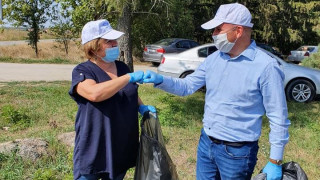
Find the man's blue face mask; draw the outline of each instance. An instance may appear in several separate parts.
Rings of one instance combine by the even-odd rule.
[[[114,62],[119,56],[120,53],[119,48],[117,45],[116,47],[108,48],[105,49],[105,53],[107,54],[103,57],[102,56],[102,60],[103,60],[110,63],[110,62]]]

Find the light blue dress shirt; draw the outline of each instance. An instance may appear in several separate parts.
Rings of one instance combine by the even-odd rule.
[[[270,154],[270,158],[282,161],[284,148],[289,138],[288,128],[290,124],[288,117],[286,100],[283,83],[284,75],[278,64],[277,60],[257,48],[255,41],[252,41],[249,47],[237,57],[231,58],[228,54],[217,51],[206,58],[206,59],[198,68],[195,72],[183,79],[167,77],[165,76],[162,83],[154,86],[170,93],[181,96],[190,95],[206,84],[206,91],[203,121],[204,130],[208,135],[218,139],[232,142],[249,141],[257,141],[261,135],[262,117],[265,113],[268,118],[270,123],[270,129],[269,140],[271,145]]]

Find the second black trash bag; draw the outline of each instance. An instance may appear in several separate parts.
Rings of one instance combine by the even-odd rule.
[[[308,178],[305,172],[304,171],[297,162],[292,161],[290,162],[284,163],[282,166],[282,180],[308,180]],[[261,173],[252,178],[251,180],[266,180],[266,174],[261,172]]]
[[[137,163],[135,170],[134,180],[178,180],[178,176],[174,165],[167,151],[165,146],[161,129],[159,121],[156,113],[147,112],[144,115],[141,122],[141,131],[139,153]]]

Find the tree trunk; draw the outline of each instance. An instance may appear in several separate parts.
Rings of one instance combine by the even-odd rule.
[[[119,18],[118,25],[118,30],[123,32],[125,33],[119,40],[120,52],[121,50],[120,57],[120,61],[122,61],[126,64],[127,64],[130,69],[132,72],[134,71],[133,66],[132,47],[131,35],[132,15],[132,5],[128,3],[125,3],[121,17]]]

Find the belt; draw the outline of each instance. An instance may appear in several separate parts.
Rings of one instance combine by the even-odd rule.
[[[208,136],[211,141],[216,144],[222,144],[236,147],[240,147],[244,145],[257,142],[258,141],[250,141],[234,142],[225,141],[217,139],[216,139],[210,136]]]

